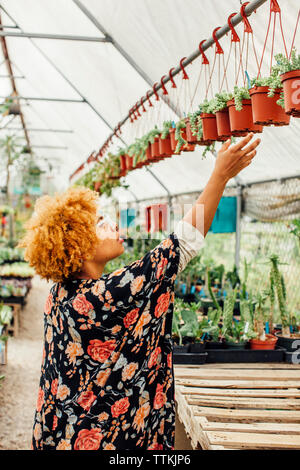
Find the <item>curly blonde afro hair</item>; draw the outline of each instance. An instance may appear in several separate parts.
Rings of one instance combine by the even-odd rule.
[[[25,224],[26,233],[19,246],[25,248],[25,260],[29,262],[30,266],[34,267],[37,274],[46,279],[56,282],[60,282],[70,278],[77,272],[81,270],[83,259],[92,259],[97,242],[96,227],[98,193],[83,187],[78,186],[70,188],[62,194],[55,194],[55,196],[43,196],[36,201],[34,213],[29,221]]]

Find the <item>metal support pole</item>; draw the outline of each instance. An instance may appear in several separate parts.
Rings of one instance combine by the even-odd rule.
[[[163,182],[151,171],[147,166],[146,169],[152,176],[160,185],[167,193],[169,206],[171,209],[172,203],[172,196],[170,192]]]
[[[237,210],[236,229],[235,250],[235,264],[237,268],[239,272],[240,256],[241,234],[241,217],[242,197],[242,188],[239,186],[237,189]]]
[[[10,98],[12,98],[15,100],[20,100],[37,101],[41,101],[58,102],[77,103],[82,103],[86,102],[82,99],[82,100],[71,99],[44,97],[28,97],[18,96],[14,96]],[[2,96],[0,96],[0,99],[4,99],[8,97]]]
[[[107,43],[112,41],[108,38],[104,38],[84,36],[66,35],[40,33],[15,32],[13,31],[4,31],[0,29],[0,37],[12,37],[21,38],[44,39],[65,40],[90,42]]]
[[[27,131],[32,132],[42,132],[64,133],[74,133],[74,131],[73,130],[55,129],[45,129],[31,128],[27,128]],[[7,129],[9,130],[18,132],[19,131],[23,131],[23,129],[21,128],[8,127]],[[1,127],[0,130],[2,130]]]

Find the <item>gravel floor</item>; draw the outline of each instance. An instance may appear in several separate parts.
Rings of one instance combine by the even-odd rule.
[[[0,375],[5,375],[5,379],[1,382],[0,395],[0,450],[26,450],[30,449],[32,429],[39,382],[43,343],[43,312],[45,301],[51,285],[36,276],[33,280],[33,286],[28,296],[26,305],[21,312],[19,338],[10,337],[8,341],[8,364],[0,367]],[[176,416],[175,450],[191,450],[190,440],[186,436],[183,425]]]

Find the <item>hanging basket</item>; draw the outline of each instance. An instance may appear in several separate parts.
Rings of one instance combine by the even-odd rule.
[[[280,126],[289,125],[290,120],[290,116],[286,114],[284,109],[276,103],[280,97],[281,89],[275,90],[274,97],[268,97],[269,87],[265,86],[266,87],[252,87],[249,91],[251,97],[253,118],[255,124],[258,124],[266,126],[274,125],[275,126]]]
[[[94,189],[97,193],[98,192],[100,188],[102,183],[101,181],[98,181],[94,183]]]
[[[197,138],[197,136],[193,136],[191,126],[189,118],[187,118],[185,119],[186,127],[186,139],[189,144],[194,144],[194,145],[198,143]]]
[[[175,128],[171,128],[170,131],[170,135],[171,143],[172,153],[175,154],[175,151],[175,150],[177,146],[178,141],[175,138],[175,130],[176,130]],[[180,155],[181,151],[177,153],[176,154]]]
[[[155,139],[153,143],[151,143],[151,157],[153,161],[161,160],[162,159],[159,148],[159,137],[155,137]]]
[[[276,344],[278,340],[278,338],[270,334],[266,334],[266,340],[264,341],[257,339],[252,339],[249,341],[251,350],[274,350]]]
[[[300,70],[294,70],[281,75],[281,80],[283,84],[284,97],[285,107],[285,113],[294,117],[300,118]]]
[[[216,112],[216,120],[218,136],[222,138],[228,139],[231,135],[230,121],[229,116],[229,111],[227,107],[222,110]]]
[[[219,137],[218,135],[216,119],[216,115],[212,113],[203,113],[201,114],[201,118],[203,129],[203,139],[206,140],[216,141]]]
[[[164,139],[163,140],[160,136],[159,139],[159,149],[160,155],[166,157],[170,157],[172,156],[172,152],[171,141],[170,135],[169,135]]]
[[[254,124],[253,120],[251,99],[243,99],[242,102],[242,110],[238,111],[236,109],[234,100],[227,101],[227,104],[229,111],[230,126],[231,130],[233,136],[238,137],[245,136],[250,132],[257,133],[261,133],[263,130],[263,126]]]
[[[128,171],[132,170],[133,168],[133,157],[130,156],[126,154],[125,157],[126,155],[126,166]]]

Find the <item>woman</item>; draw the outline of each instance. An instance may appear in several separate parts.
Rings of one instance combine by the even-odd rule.
[[[185,216],[174,232],[141,259],[110,274],[102,274],[107,262],[124,252],[117,227],[110,225],[97,216],[96,193],[84,188],[71,188],[64,195],[54,197],[44,196],[37,201],[34,214],[27,226],[27,232],[21,244],[25,249],[26,258],[40,276],[55,282],[46,301],[44,316],[45,336],[40,384],[33,430],[32,448],[42,450],[134,450],[174,450],[175,410],[172,356],[172,322],[175,279],[178,273],[199,250],[210,226],[227,182],[249,164],[255,155],[259,139],[250,144],[252,133],[237,144],[230,146],[230,140],[224,144],[218,154],[213,172],[207,185],[195,205]],[[204,206],[204,218],[197,217],[197,208]]]

